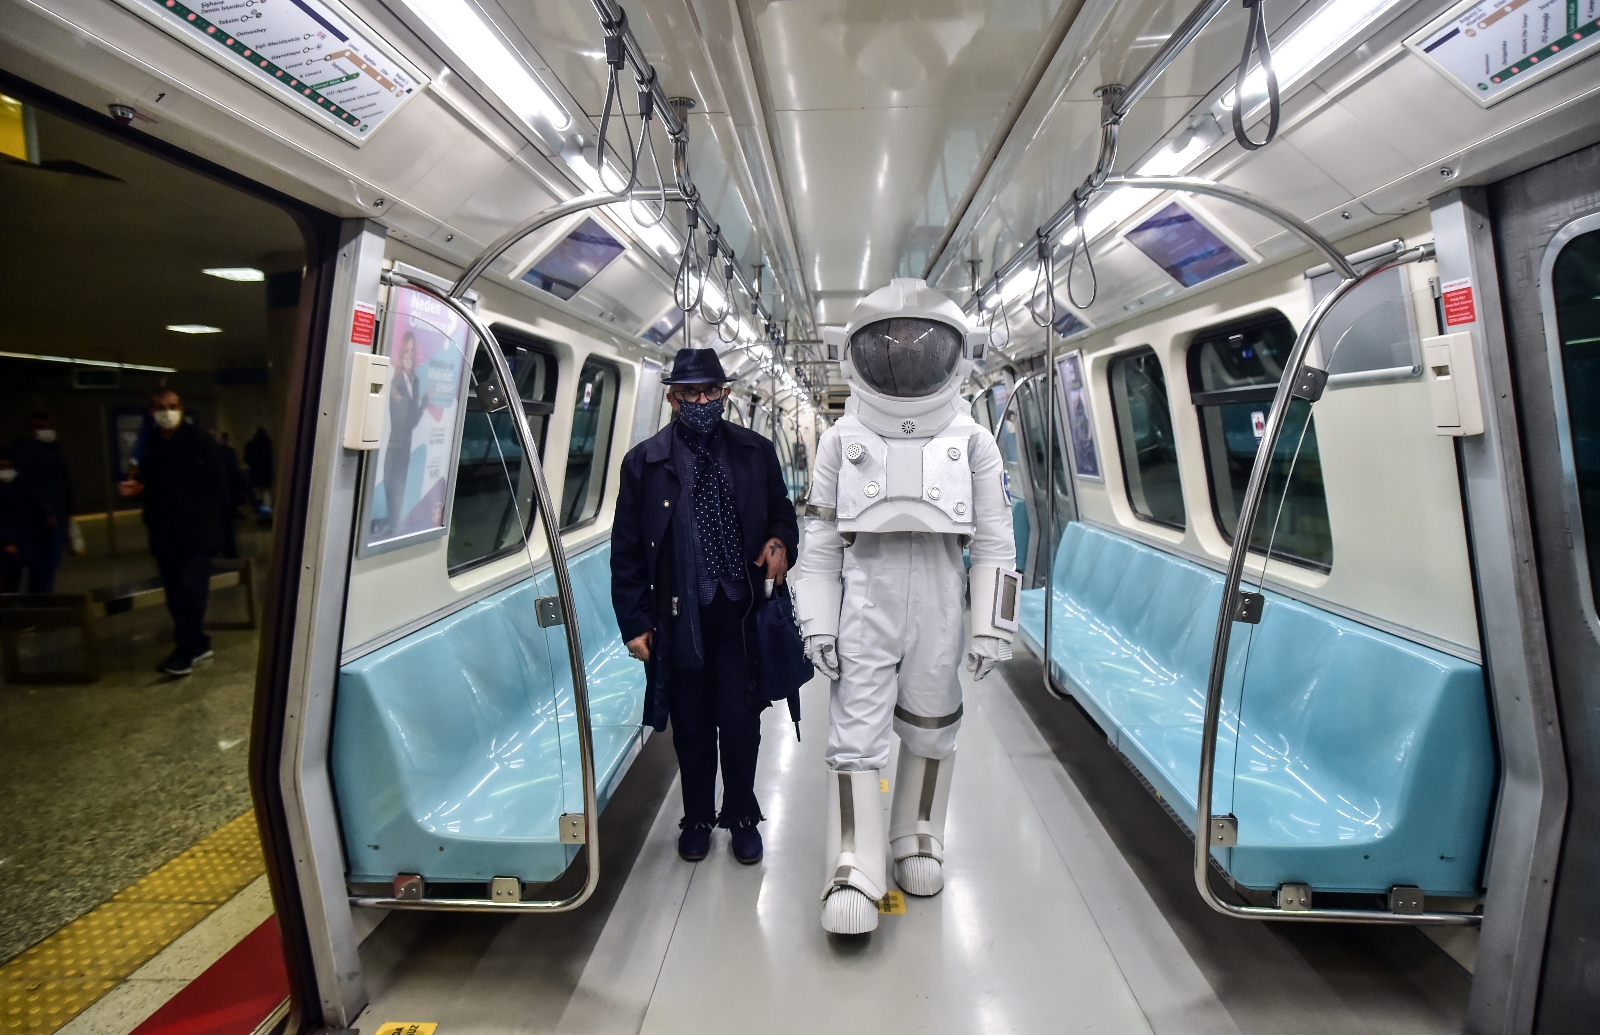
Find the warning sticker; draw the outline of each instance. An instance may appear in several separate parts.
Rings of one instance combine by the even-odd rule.
[[[376,316],[377,309],[375,303],[359,302],[354,303],[350,339],[352,345],[371,348],[375,338]]]
[[[885,778],[880,778],[880,793],[889,793],[889,781]]]
[[[902,915],[906,913],[904,894],[898,890],[890,890],[878,903],[878,913],[883,914],[898,914]]]
[[[1470,278],[1463,278],[1441,284],[1441,302],[1447,327],[1473,323],[1476,319],[1474,297]]]
[[[433,1035],[439,1025],[435,1022],[384,1022],[373,1035]]]

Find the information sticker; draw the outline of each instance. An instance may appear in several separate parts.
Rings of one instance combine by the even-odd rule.
[[[1441,284],[1441,302],[1446,326],[1458,326],[1473,323],[1476,319],[1474,294],[1470,278],[1463,278]]]
[[[120,4],[252,83],[290,107],[359,146],[429,80],[416,67],[404,59],[337,0],[117,0]]]
[[[1486,107],[1595,52],[1600,43],[1600,0],[1463,0],[1405,42],[1406,46]]]

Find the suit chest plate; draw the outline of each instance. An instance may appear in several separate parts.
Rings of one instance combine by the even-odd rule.
[[[944,435],[924,441],[919,448],[906,449],[911,443],[890,444],[867,429],[857,427],[841,433],[841,456],[836,508],[840,531],[919,531],[970,534],[974,526],[972,476],[968,454],[969,442],[966,434]]]

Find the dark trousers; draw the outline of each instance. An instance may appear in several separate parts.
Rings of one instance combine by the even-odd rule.
[[[41,527],[38,532],[34,551],[27,561],[27,593],[46,594],[54,592],[57,571],[62,561],[67,530],[64,523],[53,529]]]
[[[754,787],[760,736],[760,712],[752,709],[748,687],[749,667],[744,651],[742,627],[748,601],[731,602],[719,591],[712,603],[700,609],[704,665],[697,669],[676,669],[672,672],[669,712],[681,777],[685,823],[740,827],[754,824],[762,818]],[[720,750],[724,803],[719,817],[715,807],[715,784]]]
[[[210,648],[210,638],[202,631],[208,599],[211,559],[210,554],[194,553],[156,554],[156,560],[166,600],[166,605],[174,625],[174,640],[177,652],[192,658]]]

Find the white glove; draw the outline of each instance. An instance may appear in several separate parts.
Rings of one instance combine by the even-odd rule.
[[[999,662],[1012,659],[1012,647],[1008,640],[991,636],[979,635],[973,637],[966,655],[967,666],[976,681],[986,677]]]
[[[837,650],[837,636],[819,634],[808,637],[806,644],[806,654],[814,666],[824,675],[831,680],[838,680],[840,676],[840,665]]]

